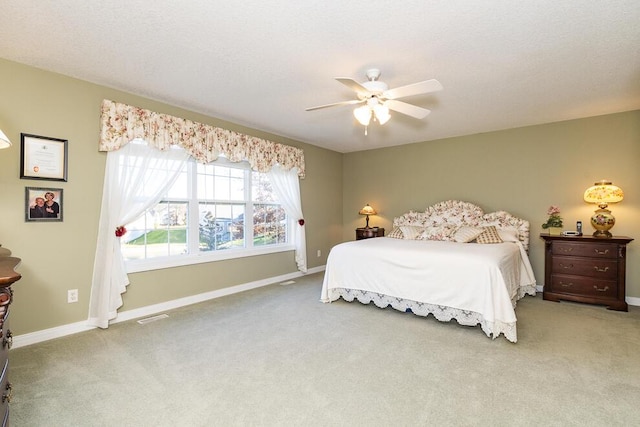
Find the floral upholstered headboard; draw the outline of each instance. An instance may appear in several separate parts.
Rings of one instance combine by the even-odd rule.
[[[455,200],[447,200],[426,208],[425,212],[410,211],[394,219],[392,232],[387,237],[406,238],[429,240],[474,241],[484,231],[493,226],[503,241],[507,241],[511,237],[521,242],[524,247],[528,252],[529,244],[530,225],[528,221],[514,216],[505,211],[498,211],[490,213],[486,213],[478,206],[473,203]],[[459,239],[460,234],[470,237],[465,240]]]

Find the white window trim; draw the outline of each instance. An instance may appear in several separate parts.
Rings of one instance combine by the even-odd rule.
[[[292,244],[282,244],[265,247],[257,247],[249,249],[242,248],[225,250],[211,253],[176,255],[164,257],[160,257],[141,260],[133,260],[125,262],[126,272],[131,273],[155,270],[219,261],[261,255],[291,251],[295,251],[296,247]]]
[[[124,260],[126,273],[132,273],[157,270],[204,263],[221,261],[268,254],[278,253],[297,250],[295,245],[291,241],[287,243],[247,248],[234,248],[217,251],[203,252],[194,252],[188,254],[149,258],[145,259]],[[196,176],[191,170],[197,166],[191,162],[188,166],[189,184],[189,194],[193,194]],[[222,166],[238,167],[238,163],[231,162],[223,157],[219,157],[216,163]],[[290,233],[297,224],[293,218],[288,218],[287,227],[288,238],[290,241]],[[198,228],[198,222],[189,222],[190,234],[197,236]],[[190,211],[191,215],[197,215],[197,204],[190,203],[190,209],[195,209],[195,213]],[[245,174],[250,174],[251,170],[247,162],[239,162],[246,164]],[[176,202],[189,200],[176,198],[171,200]],[[250,228],[250,239],[253,238],[251,226]],[[250,191],[248,185],[244,191]],[[189,247],[193,251],[195,247]],[[191,246],[192,242],[186,243]]]

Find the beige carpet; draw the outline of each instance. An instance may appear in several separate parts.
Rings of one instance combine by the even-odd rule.
[[[358,303],[335,302],[331,304],[319,303],[322,273],[298,279],[294,285],[282,286],[277,284],[168,312],[169,318],[142,325],[132,321],[10,351],[10,379],[14,386],[10,425],[15,426],[463,426],[640,426],[640,307],[631,307],[629,313],[613,312],[597,306],[542,301],[541,296],[522,299],[517,307],[519,343],[488,339],[479,327],[467,327]]]

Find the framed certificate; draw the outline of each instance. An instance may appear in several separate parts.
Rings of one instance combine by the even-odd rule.
[[[25,179],[37,179],[57,181],[67,181],[67,165],[68,141],[60,139],[21,133],[21,155],[20,178]]]

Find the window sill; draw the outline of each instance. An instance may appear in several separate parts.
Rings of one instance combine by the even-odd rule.
[[[142,260],[125,261],[125,266],[127,273],[132,273],[156,270],[175,267],[233,259],[254,256],[277,253],[296,250],[293,245],[277,245],[279,246],[269,247],[246,249],[228,250],[192,255],[182,255]]]

